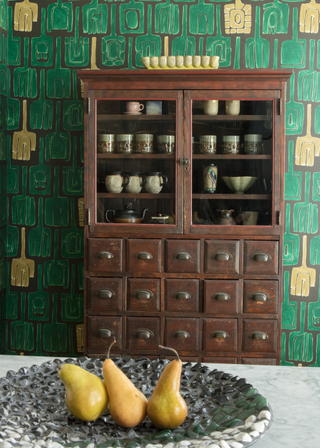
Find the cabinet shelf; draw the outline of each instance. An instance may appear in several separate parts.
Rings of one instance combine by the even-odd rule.
[[[265,121],[269,119],[270,119],[270,117],[266,115],[221,115],[217,114],[219,115],[193,115],[193,122],[204,121],[233,121],[231,122],[238,121]]]
[[[198,194],[197,193],[192,195],[193,200],[194,199],[228,199],[233,200],[231,199],[237,200],[241,199],[250,200],[271,200],[272,195],[266,194],[216,194],[218,193],[210,194],[206,194],[202,193]]]
[[[272,156],[269,154],[247,155],[248,154],[193,154],[192,157],[194,159],[202,159],[209,160],[214,159],[219,160],[231,160],[229,159],[238,160],[272,160]]]
[[[176,194],[172,193],[161,193],[157,194],[147,193],[129,193],[123,192],[125,193],[118,193],[120,194],[112,193],[97,193],[97,197],[103,199],[111,198],[122,199],[128,198],[141,199],[174,199]]]
[[[103,121],[103,122],[108,121],[147,121],[166,122],[175,121],[176,117],[175,115],[145,115],[128,115],[120,114],[116,115],[106,114],[98,114],[97,116],[97,120],[98,122]]]
[[[143,160],[150,159],[174,159],[175,155],[175,153],[167,154],[159,154],[155,153],[151,154],[129,153],[130,154],[114,153],[97,153],[97,159],[145,159]]]

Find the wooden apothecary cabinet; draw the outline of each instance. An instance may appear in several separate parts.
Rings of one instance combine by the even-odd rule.
[[[256,364],[278,364],[280,360],[280,341],[282,282],[283,209],[285,85],[291,74],[289,70],[219,70],[137,70],[79,71],[78,75],[84,83],[85,104],[85,353],[90,356],[102,356],[115,336],[117,343],[112,353],[133,356],[164,357],[165,353],[158,348],[159,344],[174,347],[184,360]],[[230,101],[240,102],[239,115],[228,115]],[[208,102],[218,101],[218,114],[206,114]],[[239,179],[251,183],[246,189],[238,185]],[[217,168],[217,172],[207,168],[212,165]],[[209,176],[209,189],[204,176]]]

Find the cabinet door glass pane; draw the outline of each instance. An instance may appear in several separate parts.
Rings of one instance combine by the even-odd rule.
[[[96,220],[97,224],[152,225],[175,225],[176,205],[176,174],[175,170],[176,148],[176,100],[154,101],[144,101],[137,99],[121,100],[104,98],[96,100],[96,204]]]
[[[273,101],[208,99],[192,101],[192,225],[207,225],[272,226],[273,152]]]

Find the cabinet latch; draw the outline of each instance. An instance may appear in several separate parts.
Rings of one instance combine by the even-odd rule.
[[[179,158],[179,164],[180,166],[184,166],[185,170],[188,171],[190,166],[190,159],[186,158]]]

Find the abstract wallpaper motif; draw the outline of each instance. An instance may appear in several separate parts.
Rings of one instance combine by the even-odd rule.
[[[320,181],[319,167],[320,153],[320,1],[200,0],[73,0],[39,1],[0,0],[0,93],[1,97],[0,136],[1,181],[0,186],[1,209],[0,278],[0,351],[9,354],[22,354],[76,356],[82,353],[83,307],[83,103],[80,83],[76,75],[76,69],[142,69],[141,56],[161,55],[165,35],[169,35],[169,52],[175,55],[196,54],[220,55],[220,67],[233,69],[278,68],[293,68],[294,72],[287,87],[285,200],[284,285],[282,332],[282,364],[320,366],[320,289],[319,285],[320,245],[319,221]]]

